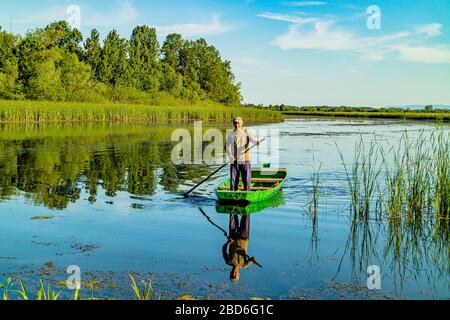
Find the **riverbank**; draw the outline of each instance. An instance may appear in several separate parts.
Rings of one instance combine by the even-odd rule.
[[[301,111],[288,111],[282,112],[283,115],[288,116],[304,116],[327,117],[335,117],[358,118],[400,119],[408,120],[439,121],[446,122],[450,122],[450,112],[440,111],[433,112],[417,111],[376,111],[378,110],[370,111],[318,111]]]
[[[23,100],[18,101],[0,100],[0,123],[48,123],[52,122],[69,123],[84,122],[82,123],[98,122],[141,123],[157,124],[166,123],[185,123],[196,120],[200,120],[209,123],[230,122],[233,117],[240,116],[249,121],[255,122],[272,121],[280,121],[284,118],[280,112],[243,107],[228,107],[213,103],[203,103],[181,106],[159,106],[117,103],[88,103],[66,102],[33,101]]]

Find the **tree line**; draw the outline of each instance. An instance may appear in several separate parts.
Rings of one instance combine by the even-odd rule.
[[[193,40],[184,40],[180,34],[168,34],[162,46],[158,42],[156,29],[146,26],[137,26],[129,39],[122,38],[116,30],[109,31],[102,44],[98,30],[93,29],[85,42],[80,31],[70,27],[66,21],[59,21],[50,24],[44,28],[40,28],[27,32],[25,36],[15,35],[0,29],[0,99],[23,99],[61,101],[88,101],[93,102],[116,101],[144,103],[153,103],[157,101],[180,100],[194,102],[207,100],[227,105],[237,105],[241,103],[240,84],[236,83],[229,61],[223,61],[218,50],[203,39]]]
[[[315,111],[322,112],[369,112],[373,113],[382,112],[405,112],[410,111],[418,113],[443,112],[448,112],[448,110],[444,108],[437,108],[435,109],[433,105],[428,105],[423,108],[425,109],[413,109],[398,107],[385,107],[375,108],[371,107],[341,106],[329,106],[325,105],[321,106],[298,106],[281,104],[279,105],[271,105],[258,104],[246,103],[241,106],[252,108],[268,110],[284,112],[317,112]]]

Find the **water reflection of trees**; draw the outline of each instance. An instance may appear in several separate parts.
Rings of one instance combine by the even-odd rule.
[[[434,220],[431,216],[426,219],[406,220],[396,217],[385,221],[374,219],[352,220],[350,226],[350,230],[346,245],[339,265],[337,275],[341,272],[347,257],[350,258],[350,265],[352,281],[359,283],[367,278],[367,267],[376,264],[381,266],[383,279],[390,279],[398,293],[402,292],[405,286],[421,282],[426,283],[430,290],[434,292],[443,285],[448,284],[450,271],[450,249],[448,235],[448,225],[438,229]],[[442,223],[446,223],[443,219]]]
[[[95,203],[101,186],[106,196],[115,197],[121,190],[137,196],[153,195],[158,185],[168,192],[175,192],[184,184],[189,184],[208,174],[211,169],[207,166],[194,166],[174,165],[171,160],[172,143],[170,139],[170,129],[165,135],[155,137],[143,134],[134,135],[54,136],[44,138],[20,139],[0,139],[0,199],[7,199],[20,193],[30,201],[37,205],[43,205],[52,209],[65,209],[69,203],[79,200],[84,188],[89,195],[88,202]]]

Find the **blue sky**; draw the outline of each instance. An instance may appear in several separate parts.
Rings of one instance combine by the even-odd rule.
[[[321,105],[348,105],[375,106],[421,104],[450,104],[450,1],[444,0],[301,1],[235,0],[212,1],[206,0],[108,0],[72,0],[10,1],[0,0],[0,24],[4,29],[23,34],[30,29],[44,26],[51,20],[70,19],[74,16],[67,12],[69,6],[76,5],[80,8],[81,30],[86,37],[91,28],[97,28],[104,37],[109,30],[116,29],[125,37],[129,37],[134,26],[144,24],[156,27],[162,42],[166,34],[173,32],[181,33],[188,38],[204,38],[219,49],[223,57],[231,61],[237,80],[242,82],[242,92],[245,102],[270,104]],[[369,29],[367,23],[369,16],[366,9],[373,4],[380,8],[381,20],[380,29]]]

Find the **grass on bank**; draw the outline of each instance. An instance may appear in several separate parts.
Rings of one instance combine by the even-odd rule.
[[[62,290],[54,291],[50,285],[45,286],[44,279],[40,279],[39,284],[39,288],[33,298],[20,277],[18,278],[19,285],[19,289],[15,290],[14,285],[10,277],[7,279],[6,283],[0,283],[0,287],[2,294],[2,300],[12,300],[12,293],[19,297],[19,300],[58,300]]]
[[[326,111],[310,111],[306,110],[292,111],[282,112],[283,115],[290,116],[304,116],[333,117],[376,118],[385,119],[430,120],[437,121],[450,122],[450,112],[440,111],[433,112],[417,111],[407,111],[409,110],[401,111],[379,111],[375,109],[372,111]]]
[[[283,116],[280,112],[243,107],[229,107],[207,102],[193,105],[165,106],[156,106],[118,103],[83,103],[71,102],[21,101],[0,100],[0,123],[35,123],[58,122],[110,122],[133,123],[184,123],[196,120],[207,122],[230,122],[233,117],[240,116],[247,121],[277,121],[282,120]]]
[[[63,290],[61,289],[54,291],[50,284],[46,285],[43,278],[39,280],[39,286],[35,294],[30,291],[20,277],[18,277],[18,285],[17,289],[10,276],[5,282],[0,282],[0,300],[40,300],[59,300],[61,294]],[[138,283],[130,273],[129,277],[131,282],[131,286],[134,296],[134,300],[154,300],[154,291],[151,282],[140,280]],[[94,300],[98,299],[92,293],[91,297],[83,298],[80,294],[80,289],[75,289],[73,296],[73,300],[84,300],[82,299]],[[178,299],[182,299],[188,296],[183,296]],[[159,295],[158,299],[161,299]]]

